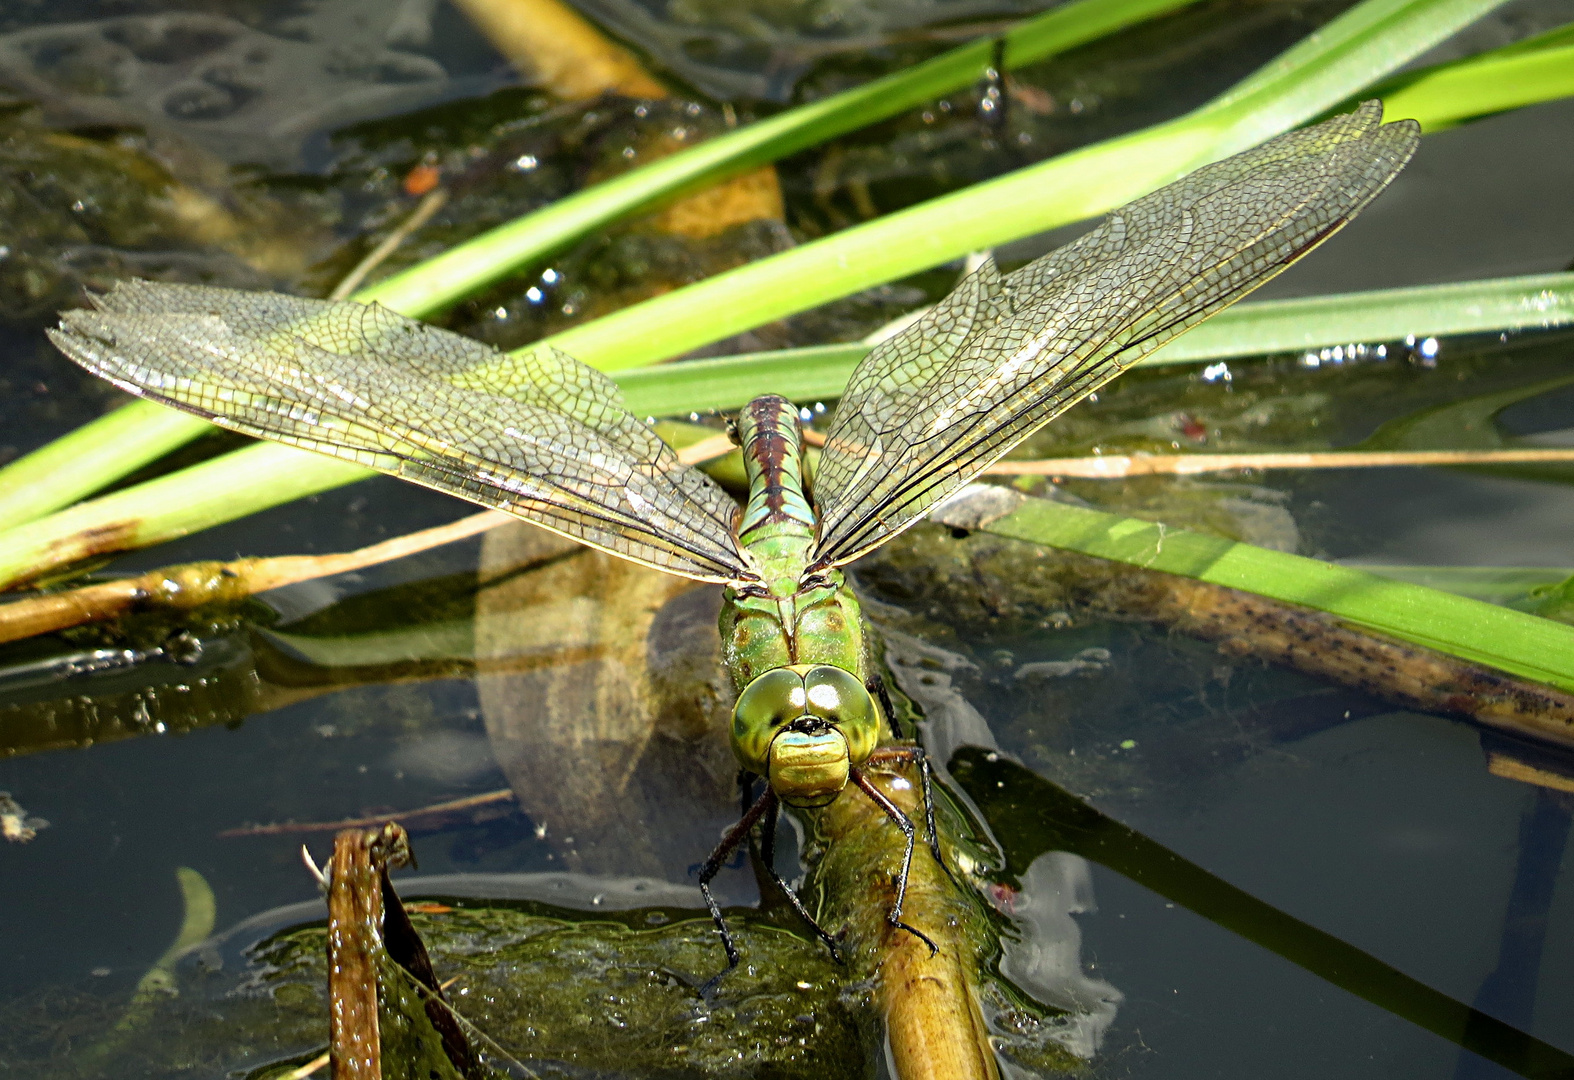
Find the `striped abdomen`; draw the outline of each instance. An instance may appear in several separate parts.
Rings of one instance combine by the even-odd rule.
[[[800,430],[797,407],[778,395],[767,395],[752,400],[739,414],[737,427],[750,493],[738,535],[743,546],[771,536],[784,535],[812,537],[815,519],[804,490]]]

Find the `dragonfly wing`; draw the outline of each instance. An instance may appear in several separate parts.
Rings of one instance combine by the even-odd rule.
[[[1412,155],[1420,132],[1412,121],[1381,126],[1381,107],[1374,101],[1349,114],[1284,136],[1209,166],[1113,212],[1097,230],[1004,278],[988,262],[924,318],[873,350],[854,372],[828,431],[814,487],[822,526],[813,561],[822,567],[845,564],[893,537],[1045,424],[1146,354],[1264,283],[1341,227],[1386,185]]]
[[[132,393],[185,409],[234,430],[341,458],[511,513],[607,552],[681,576],[722,583],[756,578],[732,534],[737,504],[705,475],[683,465],[652,430],[625,411],[615,382],[561,353],[541,349],[521,363],[516,396],[506,397],[450,381],[499,355],[487,346],[371,306],[188,286],[174,287],[141,282],[120,286],[101,300],[100,310],[67,312],[52,337],[67,356]]]

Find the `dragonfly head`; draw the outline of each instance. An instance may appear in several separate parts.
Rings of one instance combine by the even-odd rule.
[[[877,745],[880,731],[877,708],[867,688],[850,672],[828,665],[791,665],[764,672],[745,687],[735,706],[731,731],[732,748],[743,767],[765,777],[774,792],[788,805],[799,807],[823,806],[831,802],[847,783],[851,768],[865,760]]]

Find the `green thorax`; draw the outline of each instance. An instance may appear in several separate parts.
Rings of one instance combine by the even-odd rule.
[[[771,395],[755,399],[738,415],[737,430],[750,492],[739,529],[739,539],[760,569],[764,585],[753,590],[729,589],[720,624],[728,666],[738,690],[764,671],[793,664],[832,664],[865,679],[867,675],[863,623],[859,604],[838,570],[823,572],[806,581],[804,575],[817,527],[804,478],[801,430],[796,407],[783,398]]]
[[[882,730],[877,708],[866,687],[869,671],[862,614],[856,598],[837,569],[805,575],[817,528],[803,473],[802,437],[796,408],[782,397],[768,396],[753,400],[738,417],[737,432],[750,489],[738,536],[762,576],[759,583],[728,588],[720,622],[725,661],[738,694],[731,727],[731,746],[745,770],[764,776],[780,798],[792,806],[823,806],[845,787],[851,769],[861,764],[876,747]]]

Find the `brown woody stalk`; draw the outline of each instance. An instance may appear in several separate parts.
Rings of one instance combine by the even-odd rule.
[[[210,604],[234,603],[256,593],[307,580],[357,570],[472,536],[514,519],[491,510],[448,524],[399,537],[350,552],[316,556],[293,556],[184,564],[153,570],[139,576],[11,602],[0,607],[0,644],[92,621],[112,618],[142,607],[156,605],[175,610],[190,610]]]
[[[922,833],[924,816],[916,767],[895,762],[866,765],[866,776],[919,828],[902,919],[929,937],[939,949],[935,955],[915,936],[885,922],[895,896],[895,876],[903,849],[902,834],[868,796],[851,786],[819,814],[814,826],[823,851],[808,890],[819,893],[822,920],[828,927],[846,927],[842,945],[855,972],[876,977],[876,995],[886,1023],[895,1074],[902,1080],[999,1080],[999,1069],[979,1005],[980,959],[996,945],[973,897],[962,892],[931,856]]]
[[[1466,719],[1525,736],[1574,746],[1574,694],[1349,625],[1329,614],[1190,578],[1114,563],[1092,557],[1062,553],[1073,573],[1068,584],[1072,598],[1096,608],[1153,621],[1194,636],[1218,642],[1222,651],[1235,656],[1251,656],[1345,684],[1407,708]]]

